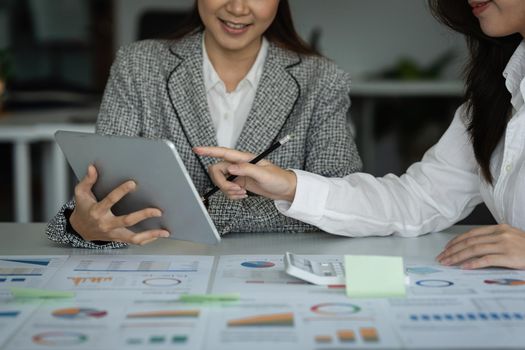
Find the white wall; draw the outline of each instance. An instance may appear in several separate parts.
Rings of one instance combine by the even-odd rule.
[[[451,47],[463,56],[465,52],[465,44],[460,36],[451,32],[434,20],[427,8],[425,0],[310,0],[291,0],[297,30],[306,38],[311,29],[317,26],[322,28],[321,48],[324,54],[333,59],[341,66],[355,77],[391,65],[402,57],[410,57],[415,59],[421,64],[426,64]],[[457,64],[448,75],[456,77],[459,69]]]
[[[460,56],[456,63],[447,73],[447,77],[455,79],[459,76],[460,64],[466,52],[464,42],[460,36],[450,32],[434,20],[427,9],[425,0],[290,0],[297,29],[304,38],[308,38],[313,28],[318,27],[322,28],[321,49],[325,55],[335,60],[342,68],[351,73],[354,79],[394,64],[399,58],[409,57],[424,65],[430,62],[439,55],[451,48],[457,50]],[[136,25],[140,11],[149,8],[188,8],[193,4],[193,0],[116,0],[116,41],[117,47],[133,41],[137,37]]]

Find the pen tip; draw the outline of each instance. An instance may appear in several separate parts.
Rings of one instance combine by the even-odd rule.
[[[293,137],[293,135],[291,134],[286,135],[284,138],[283,137],[280,141],[281,146],[282,145],[290,141]]]

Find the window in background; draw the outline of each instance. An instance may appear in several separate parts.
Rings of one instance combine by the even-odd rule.
[[[14,59],[13,76],[10,83],[11,94],[8,103],[11,108],[74,105],[85,102],[91,102],[101,94],[107,78],[113,54],[112,2],[105,0],[17,0],[8,2],[6,9],[10,19],[10,29],[9,46]],[[61,92],[53,95],[51,92]]]

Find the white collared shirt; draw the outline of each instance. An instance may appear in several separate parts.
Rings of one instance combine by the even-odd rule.
[[[221,80],[208,57],[203,38],[203,69],[204,81],[209,109],[212,121],[215,127],[218,145],[223,147],[234,148],[245,124],[253,104],[258,84],[262,75],[264,65],[267,55],[269,45],[266,38],[263,37],[262,44],[255,62],[246,76],[238,85],[235,90],[231,92],[227,92],[224,82]]]
[[[415,236],[447,228],[468,215],[478,203],[484,201],[498,223],[505,223],[525,231],[525,41],[523,41],[513,55],[504,72],[507,87],[512,97],[511,102],[513,109],[512,117],[508,124],[504,137],[492,155],[491,170],[494,178],[493,186],[484,181],[475,158],[465,123],[465,106],[459,107],[450,126],[438,143],[428,150],[421,161],[412,165],[401,178],[390,174],[380,179],[363,173],[350,174],[344,178],[326,178],[294,169],[297,176],[297,188],[294,202],[276,201],[276,205],[281,213],[316,226],[330,233],[349,236],[389,235],[393,233],[405,236]]]

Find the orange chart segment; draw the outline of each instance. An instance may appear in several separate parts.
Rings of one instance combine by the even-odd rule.
[[[272,326],[294,326],[294,316],[291,312],[289,313],[283,313],[275,314],[261,315],[243,318],[229,321],[228,324],[229,327],[249,327]]]
[[[360,328],[360,332],[361,336],[365,342],[378,342],[379,340],[379,336],[377,331],[376,328],[370,327],[366,328]]]
[[[353,330],[339,330],[338,332],[337,330],[337,335],[338,339],[342,342],[353,342],[356,340],[355,333]]]
[[[315,337],[315,342],[318,343],[322,344],[331,343],[332,341],[332,337],[329,335],[319,335]]]

